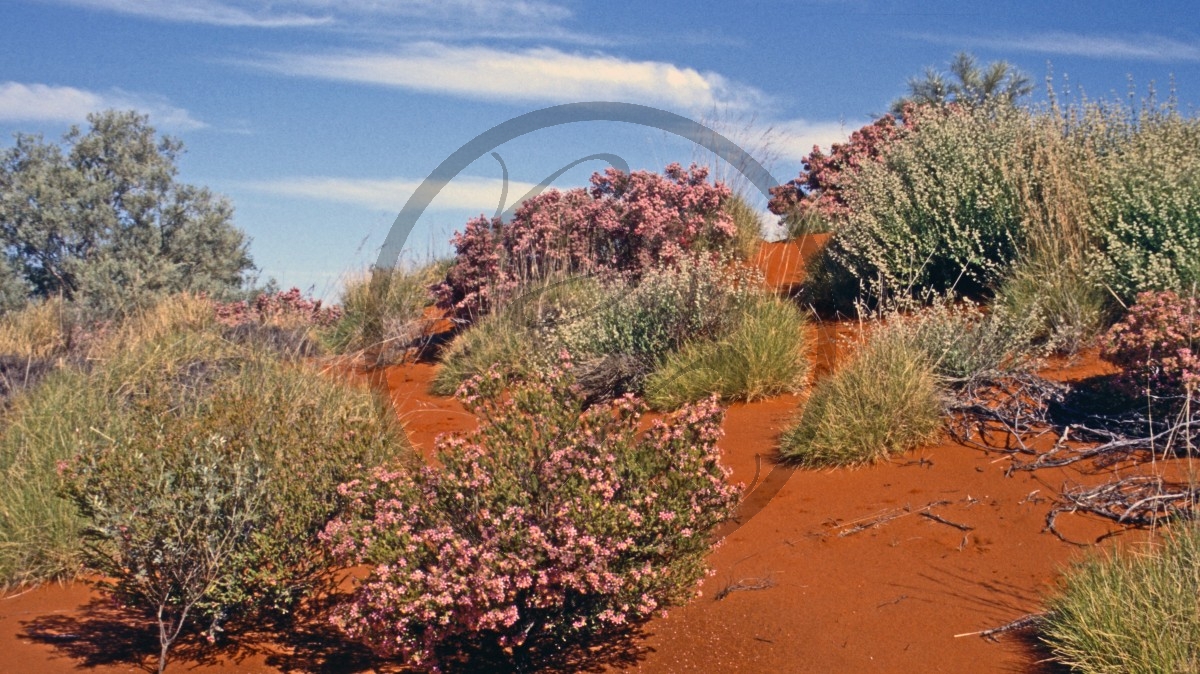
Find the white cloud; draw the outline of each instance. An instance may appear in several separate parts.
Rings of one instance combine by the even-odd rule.
[[[784,159],[798,161],[806,157],[812,152],[814,145],[819,145],[826,153],[832,144],[846,141],[850,132],[842,122],[812,122],[800,119],[777,122],[772,127],[771,149]]]
[[[1200,61],[1200,43],[1179,41],[1162,36],[1148,34],[1132,37],[1099,36],[1065,32],[1045,32],[1021,36],[971,37],[918,34],[913,37],[927,41],[946,44],[959,44],[1004,50],[1012,50],[1103,59],[1124,59],[1169,62],[1189,62]]]
[[[744,110],[765,104],[768,98],[755,88],[735,83],[718,74],[656,61],[632,61],[605,54],[578,54],[547,48],[509,51],[485,47],[460,47],[425,41],[391,52],[308,54],[274,54],[251,64],[283,74],[372,84],[486,100],[549,102],[604,100],[664,105],[696,111],[717,108]]]
[[[515,0],[500,2],[493,0],[42,0],[52,2],[165,22],[268,29],[325,27],[361,31],[428,35],[442,33],[470,28],[470,35],[492,34],[586,42],[593,42],[593,38],[574,34],[556,25],[572,16],[567,8],[542,0]]]
[[[379,211],[398,212],[422,181],[402,178],[382,179],[358,179],[334,177],[291,177],[281,179],[246,183],[245,187],[259,192],[302,199],[349,204]],[[461,176],[443,186],[430,206],[430,210],[471,210],[491,215],[495,213],[501,197],[503,184],[500,179]],[[509,181],[505,207],[509,207],[536,186],[532,183]]]
[[[184,109],[171,105],[161,97],[133,94],[117,89],[107,93],[99,93],[67,86],[57,86],[38,83],[28,84],[10,81],[0,83],[0,122],[48,122],[77,123],[85,121],[88,113],[108,109],[134,109],[150,116],[151,125],[175,130],[193,130],[207,127],[205,123],[195,119]]]
[[[332,17],[276,10],[273,4],[264,2],[244,3],[219,2],[208,0],[57,0],[63,3],[93,9],[176,23],[196,23],[222,26],[270,28],[303,27],[329,24],[333,21]],[[285,6],[290,3],[277,3]]]

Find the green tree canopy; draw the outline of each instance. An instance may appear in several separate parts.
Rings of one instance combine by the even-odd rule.
[[[930,105],[943,106],[955,103],[973,107],[995,102],[1010,105],[1032,92],[1032,84],[1027,76],[1005,61],[995,61],[982,68],[974,56],[965,52],[959,52],[951,61],[949,75],[928,67],[922,77],[909,78],[908,83],[909,95],[892,102],[891,111],[900,115],[907,105]]]
[[[44,142],[40,135],[17,134],[15,145],[0,153],[0,241],[3,245],[4,263],[0,268],[0,303],[21,296],[43,297],[54,296],[82,300],[100,309],[117,311],[163,293],[198,290],[222,296],[240,288],[253,265],[245,235],[232,224],[233,209],[228,200],[203,188],[176,182],[176,161],[184,149],[179,140],[158,136],[146,117],[135,112],[108,111],[89,115],[90,129],[85,133],[73,126],[60,144]]]

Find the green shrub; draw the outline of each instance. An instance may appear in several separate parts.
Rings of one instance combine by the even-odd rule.
[[[834,235],[838,245],[829,251],[876,295],[930,289],[940,292],[955,288],[968,294],[982,293],[999,279],[1021,244],[1023,236],[1019,197],[1009,175],[1026,164],[1028,159],[1019,155],[1017,139],[1030,130],[1027,114],[1007,106],[968,109],[924,109],[914,112],[913,131],[890,145],[878,162],[864,163],[841,191],[849,208]]]
[[[341,295],[342,317],[324,336],[324,340],[335,353],[345,353],[370,349],[380,349],[397,343],[403,348],[420,335],[423,310],[434,301],[429,288],[444,277],[449,263],[442,261],[411,269],[373,269],[366,277],[348,281]]]
[[[1200,526],[1184,524],[1181,530],[1170,533],[1161,547],[1152,551],[1090,558],[1074,567],[1066,574],[1061,592],[1048,603],[1047,618],[1042,627],[1042,637],[1059,660],[1077,671],[1089,674],[1114,673],[1147,674],[1165,672],[1200,672],[1200,552]]]
[[[1098,265],[1106,284],[1127,303],[1134,299],[1139,292],[1155,290],[1187,291],[1200,280],[1200,148],[1200,119],[1182,117],[1172,107],[1159,107],[1151,102],[1136,113],[1119,106],[1092,106],[1077,113],[1085,118],[1075,133],[1097,157],[1092,170],[1079,172],[1086,185],[1095,220],[1093,231],[1099,246]]]
[[[1023,317],[1010,314],[1000,305],[985,313],[980,307],[969,300],[954,301],[952,297],[944,296],[929,302],[929,306],[905,311],[894,309],[883,314],[889,338],[908,340],[914,348],[923,352],[936,375],[943,384],[958,386],[1000,377],[1029,369],[1036,351],[1032,343],[1035,328]]]
[[[85,565],[113,580],[111,587],[124,604],[142,609],[161,623],[163,655],[188,621],[205,622],[211,639],[226,620],[287,615],[302,596],[316,584],[325,567],[311,547],[316,535],[345,503],[336,486],[366,474],[366,468],[404,454],[404,442],[389,411],[368,391],[354,389],[327,376],[253,353],[237,353],[222,359],[186,362],[173,376],[161,372],[118,395],[119,433],[82,432],[78,452],[65,471],[65,489],[86,523]]]
[[[461,383],[472,377],[483,375],[496,366],[507,379],[526,376],[556,362],[559,351],[570,346],[560,333],[605,300],[600,284],[594,279],[586,277],[571,277],[559,281],[536,284],[526,288],[525,292],[483,317],[454,339],[440,354],[441,365],[431,385],[431,391],[438,395],[453,395]]]
[[[746,308],[729,334],[721,339],[689,342],[683,348],[668,355],[664,364],[646,380],[645,394],[650,406],[661,409],[671,409],[716,393],[723,401],[742,400],[750,401],[802,389],[809,369],[807,353],[812,333],[803,315],[791,302],[763,295]]]
[[[786,460],[811,467],[851,465],[876,461],[894,453],[903,452],[936,438],[940,427],[941,404],[936,375],[927,355],[902,333],[884,328],[876,332],[854,357],[835,372],[816,384],[796,423],[781,435],[781,456]]]
[[[676,265],[648,270],[636,285],[619,282],[607,284],[594,308],[563,327],[559,333],[569,352],[580,357],[591,355],[622,354],[635,356],[652,368],[661,364],[668,354],[688,341],[719,338],[729,333],[735,327],[742,312],[761,291],[763,280],[758,272],[715,257],[698,256],[682,258]]]
[[[163,405],[180,418],[206,419],[215,434],[221,432],[218,422],[253,433],[263,447],[273,443],[279,451],[304,454],[288,460],[301,467],[327,447],[344,455],[351,450],[338,445],[343,433],[351,431],[363,438],[364,452],[376,436],[365,434],[368,427],[392,434],[390,413],[378,406],[369,392],[348,387],[302,365],[283,365],[269,350],[253,345],[236,345],[223,338],[213,324],[212,305],[183,296],[118,325],[92,351],[93,365],[86,371],[70,366],[55,372],[40,385],[14,398],[0,433],[0,472],[9,488],[0,491],[0,584],[29,583],[75,575],[80,570],[80,520],[71,504],[59,494],[58,466],[84,447],[97,448],[111,442],[129,446],[151,441],[137,436],[155,405]],[[328,485],[320,480],[307,487],[315,500]],[[332,465],[325,472],[338,473],[346,468]],[[223,399],[229,409],[216,409]],[[154,450],[153,446],[127,449]]]
[[[735,329],[740,315],[761,292],[762,278],[757,272],[712,256],[683,257],[677,265],[647,270],[639,282],[617,279],[602,281],[579,277],[527,287],[517,300],[508,302],[455,339],[442,355],[442,365],[431,389],[439,395],[450,395],[465,379],[482,374],[498,365],[505,376],[527,375],[556,363],[560,351],[566,351],[579,365],[579,379],[600,398],[610,397],[617,390],[640,391],[642,377],[664,362],[668,355],[690,340],[720,339]]]
[[[994,306],[1011,316],[1023,318],[1030,329],[1032,341],[1054,352],[1072,354],[1093,341],[1102,331],[1110,315],[1110,298],[1093,274],[1074,265],[1034,258],[1020,261],[1013,267],[1000,286],[994,299]]]

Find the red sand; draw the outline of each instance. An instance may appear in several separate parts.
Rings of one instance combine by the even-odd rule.
[[[1036,609],[1063,565],[1082,551],[1042,531],[1051,498],[1066,479],[1090,482],[1103,478],[1060,469],[1004,476],[1009,457],[944,442],[869,468],[811,471],[771,470],[778,434],[797,410],[798,396],[730,407],[721,444],[736,481],[750,483],[757,475],[766,482],[744,503],[742,522],[728,525],[729,537],[709,558],[716,574],[704,584],[702,597],[648,624],[627,655],[637,660],[631,672],[1035,672],[1044,656],[1013,635],[995,643],[962,634],[995,627]],[[83,583],[44,586],[0,602],[0,671],[41,673],[85,670],[100,673],[138,671],[153,662],[154,637],[131,653],[131,626]],[[372,665],[351,650],[331,658],[323,650],[338,649],[334,640],[281,645],[250,638],[239,649],[196,662],[184,648],[169,671],[207,672],[368,671]],[[438,433],[470,429],[476,421],[455,402],[426,394],[435,366],[409,363],[381,373],[414,444],[427,453]],[[801,251],[791,243],[766,245],[759,259],[776,286],[795,283]],[[1094,541],[1112,528],[1096,518],[1062,516],[1058,528],[1077,541]],[[1073,380],[1107,372],[1091,352],[1073,363],[1058,363],[1057,374]],[[835,338],[846,327],[822,330],[817,349],[818,371],[837,355]],[[950,501],[931,510],[946,520],[972,528],[968,532],[902,509],[918,510],[935,501]],[[840,536],[853,525],[887,513],[903,515],[879,526]],[[772,586],[715,597],[732,584],[764,581]],[[1117,537],[1140,541],[1141,533]]]

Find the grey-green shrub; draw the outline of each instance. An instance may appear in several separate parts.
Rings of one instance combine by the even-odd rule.
[[[593,309],[586,312],[578,319],[563,326],[559,334],[571,353],[581,355],[626,354],[636,356],[652,367],[659,365],[667,355],[688,341],[718,338],[729,333],[736,324],[741,313],[761,291],[763,280],[758,272],[739,265],[729,265],[725,260],[708,256],[682,258],[676,265],[648,270],[635,286],[620,281],[607,284]]]
[[[581,367],[580,381],[602,381],[611,379],[591,370],[619,363],[636,379],[658,367],[667,356],[690,340],[719,339],[735,328],[742,313],[761,293],[761,274],[723,259],[703,255],[684,258],[675,265],[647,270],[637,283],[618,278],[603,280],[575,277],[548,284],[535,284],[457,337],[442,354],[442,365],[431,389],[439,395],[450,395],[466,378],[481,374],[496,365],[508,376],[527,374],[557,363],[560,353],[566,351]],[[641,387],[638,382],[612,382],[612,387]]]
[[[0,492],[0,584],[25,583],[72,576],[80,570],[80,532],[84,523],[60,492],[59,463],[71,460],[81,450],[104,453],[112,459],[159,451],[146,424],[190,424],[252,447],[268,465],[286,466],[289,502],[287,509],[272,511],[279,527],[298,527],[314,514],[309,505],[329,503],[338,481],[382,454],[404,453],[405,441],[390,412],[369,390],[348,385],[305,365],[284,363],[264,347],[229,343],[215,329],[184,327],[178,319],[189,312],[169,308],[137,322],[144,338],[123,340],[125,326],[114,327],[115,339],[94,349],[95,364],[88,371],[67,367],[13,400],[0,435],[0,473],[10,487]],[[130,471],[123,486],[126,496],[137,495],[137,471]],[[275,549],[277,564],[290,564],[289,551]],[[278,567],[263,563],[260,572]],[[318,469],[309,464],[329,461]]]
[[[689,342],[677,351],[670,353],[663,364],[649,376],[645,384],[645,396],[651,406],[661,409],[672,409],[715,393],[724,401],[742,400],[751,401],[787,392],[796,392],[804,387],[809,370],[808,349],[812,335],[804,315],[790,302],[765,294],[747,306],[730,333],[722,338]]]
[[[926,353],[901,333],[883,328],[875,333],[847,363],[816,384],[797,421],[782,433],[780,451],[783,460],[810,467],[853,465],[877,461],[895,453],[903,452],[936,438],[940,428],[941,403],[937,377]]]
[[[940,292],[956,288],[971,295],[983,292],[1000,278],[1023,241],[1019,196],[1009,176],[1028,161],[1018,153],[1017,139],[1031,129],[1027,113],[1008,106],[985,106],[969,110],[924,108],[914,113],[914,130],[890,146],[878,162],[865,162],[841,191],[849,207],[848,214],[835,230],[836,245],[830,252],[876,295],[930,289]]]
[[[337,486],[363,476],[374,465],[411,456],[390,410],[370,393],[307,368],[290,365],[260,353],[242,351],[217,359],[185,361],[175,373],[161,373],[115,393],[119,434],[84,431],[64,475],[66,491],[85,522],[83,556],[86,566],[112,579],[112,588],[123,603],[143,610],[163,625],[162,660],[175,635],[192,623],[204,624],[211,638],[229,620],[288,615],[328,569],[312,545],[318,533],[346,503]]]
[[[1047,615],[1040,634],[1058,660],[1085,674],[1200,673],[1200,526],[1185,523],[1167,534],[1161,545],[1150,551],[1128,550],[1119,555],[1092,556],[1067,571],[1061,591],[1048,602]]]
[[[928,306],[910,306],[917,303],[900,303],[900,307],[881,312],[881,319],[888,324],[882,329],[890,338],[910,341],[912,347],[924,353],[934,372],[942,383],[953,386],[994,379],[1029,369],[1038,350],[1032,342],[1037,328],[1025,317],[1011,314],[1002,306],[993,306],[991,311],[985,312],[976,304],[968,300],[955,301],[952,296],[942,296],[928,301]]]
[[[1139,292],[1153,290],[1187,290],[1200,278],[1200,120],[1182,117],[1176,110],[1150,104],[1136,114],[1119,106],[1092,106],[1079,113],[1087,118],[1074,132],[1098,156],[1094,170],[1081,172],[1095,217],[1093,232],[1099,246],[1098,265],[1108,286],[1127,303]]]

